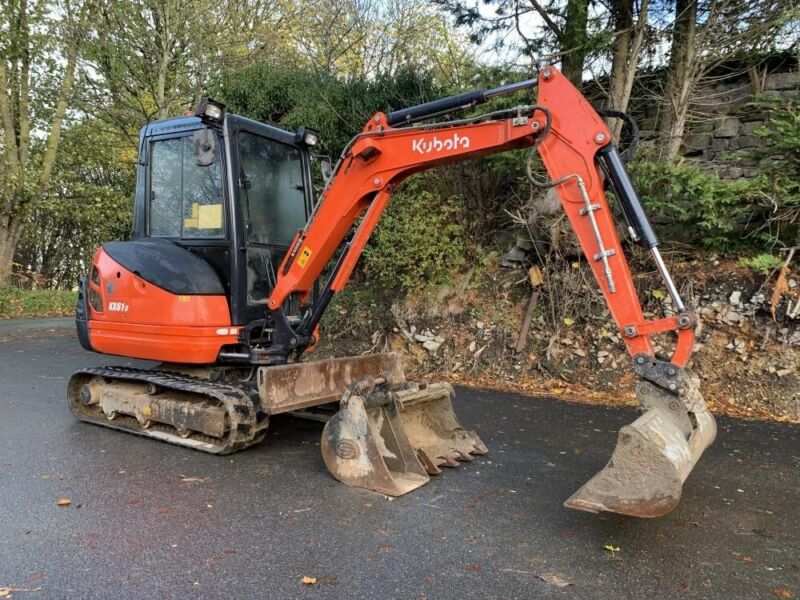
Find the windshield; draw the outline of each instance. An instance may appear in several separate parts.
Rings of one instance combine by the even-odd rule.
[[[223,182],[219,159],[207,166],[196,165],[192,136],[183,136],[175,138],[152,141],[151,154],[149,219],[149,233],[151,237],[198,238],[224,238]]]
[[[288,246],[295,234],[305,223],[306,213],[301,153],[297,148],[245,132],[240,132],[238,141],[244,206],[247,223],[248,241],[281,246]]]

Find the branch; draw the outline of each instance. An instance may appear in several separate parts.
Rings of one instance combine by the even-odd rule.
[[[85,0],[80,10],[77,26],[72,29],[67,51],[67,60],[63,79],[59,90],[56,108],[53,118],[42,163],[38,184],[41,192],[48,185],[54,164],[60,140],[62,126],[67,107],[71,94],[75,76],[75,69],[81,41],[86,27],[86,22],[92,0]]]
[[[547,11],[539,4],[537,0],[530,0],[531,4],[555,35],[558,40],[562,41],[564,36],[563,32],[559,26],[555,23]]]

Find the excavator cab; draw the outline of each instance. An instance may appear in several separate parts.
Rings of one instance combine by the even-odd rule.
[[[279,267],[296,233],[304,226],[313,205],[309,149],[319,141],[316,133],[306,130],[291,132],[229,113],[219,104],[205,99],[196,114],[147,124],[140,133],[132,240],[107,243],[98,251],[90,278],[81,285],[87,302],[98,308],[91,336],[88,326],[78,326],[83,347],[113,354],[152,358],[152,327],[174,325],[174,320],[163,322],[163,304],[143,310],[125,296],[127,272],[176,296],[165,300],[172,311],[182,312],[186,323],[207,323],[230,332],[219,346],[211,343],[195,356],[182,347],[177,355],[165,348],[161,360],[196,363],[252,361],[250,347],[263,342],[265,303],[274,288]],[[137,325],[150,325],[151,333],[139,331],[119,347],[107,343],[101,331],[105,319],[108,323],[124,320],[133,328]],[[300,308],[296,295],[286,300],[283,311],[290,323],[298,321]],[[306,301],[315,300],[313,292]]]

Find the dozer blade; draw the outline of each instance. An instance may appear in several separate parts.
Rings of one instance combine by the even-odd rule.
[[[460,425],[452,409],[452,387],[446,383],[426,385],[407,383],[400,388],[373,391],[371,381],[349,387],[342,397],[340,411],[328,421],[323,432],[321,447],[324,460],[329,471],[341,482],[393,496],[403,495],[429,482],[429,475],[441,473],[440,466],[455,467],[462,461],[471,461],[473,455],[487,453],[486,447],[474,432],[465,431]]]
[[[692,379],[679,397],[644,380],[637,385],[637,397],[645,412],[636,421],[620,430],[616,447],[608,464],[564,503],[567,507],[596,513],[604,511],[639,517],[660,517],[672,511],[680,500],[683,484],[704,451],[714,440],[716,433],[716,424],[697,388],[697,379]]]

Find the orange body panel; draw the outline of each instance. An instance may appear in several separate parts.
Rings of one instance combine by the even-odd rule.
[[[130,357],[180,363],[215,363],[222,345],[238,343],[238,327],[231,327],[228,303],[224,295],[179,295],[173,294],[145,280],[124,268],[100,248],[95,255],[93,264],[99,271],[99,285],[89,280],[89,287],[102,297],[103,312],[89,308],[89,335],[92,348],[98,352]]]

